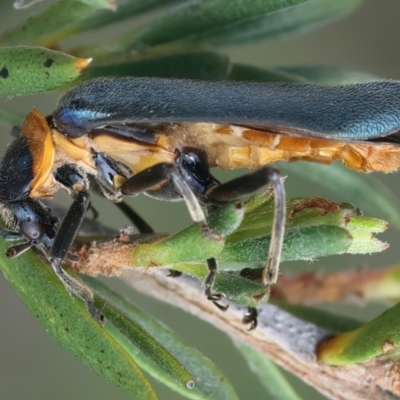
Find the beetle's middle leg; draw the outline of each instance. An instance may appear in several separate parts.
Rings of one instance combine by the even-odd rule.
[[[183,199],[187,205],[190,214],[193,221],[199,224],[206,234],[209,230],[204,213],[199,202],[190,186],[186,181],[175,164],[171,163],[159,163],[144,170],[126,180],[120,188],[122,194],[130,196],[142,193],[146,193],[162,200],[172,201],[184,198]]]
[[[190,148],[185,148],[177,154],[177,164],[169,163],[159,163],[131,177],[123,183],[120,189],[124,195],[134,195],[145,192],[147,194],[158,199],[171,201],[184,199],[193,220],[198,223],[205,235],[210,235],[215,237],[216,234],[211,231],[207,223],[206,218],[200,203],[203,199],[205,194],[210,187],[215,186],[220,183],[213,178],[209,172],[208,163],[204,164],[204,156],[202,151],[200,157],[198,152]],[[213,293],[212,288],[216,270],[216,263],[214,259],[209,259],[207,262],[210,272],[205,282],[206,292],[207,298],[222,310],[228,307],[219,304],[218,301],[225,296],[219,293]],[[215,268],[210,268],[213,264]]]

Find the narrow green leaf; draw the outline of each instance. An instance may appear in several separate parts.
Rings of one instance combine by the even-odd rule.
[[[20,25],[9,30],[0,35],[0,45],[5,46],[24,44],[39,44],[43,46],[50,46],[56,44],[62,38],[64,38],[63,29],[70,24],[75,22],[92,14],[99,9],[114,9],[115,7],[112,0],[62,0],[50,6],[42,12],[29,18]],[[59,30],[61,34],[59,38],[58,34]]]
[[[346,229],[331,225],[312,225],[310,226],[293,228],[286,230],[282,255],[282,261],[309,260],[329,255],[345,253],[353,241],[350,234]],[[266,235],[247,239],[233,243],[227,243],[224,248],[216,257],[220,264],[220,268],[241,269],[245,267],[258,266],[266,261],[268,254],[270,235]]]
[[[277,68],[261,68],[253,66],[235,63],[232,66],[230,73],[228,77],[229,80],[244,81],[250,81],[267,82],[271,81],[294,82],[305,82],[308,80],[300,75],[296,75],[295,73],[286,72],[285,70],[281,70]]]
[[[105,27],[111,24],[119,23],[127,19],[137,17],[146,12],[177,2],[177,0],[130,0],[129,2],[119,5],[116,11],[111,12],[107,10],[99,12],[84,19],[71,24],[68,28],[64,30],[64,37],[67,37],[73,34],[80,33]],[[62,32],[58,32],[58,36],[61,36]]]
[[[244,268],[259,268],[267,261],[274,210],[274,204],[268,191],[267,191],[251,197],[244,205],[244,216],[234,204],[224,207],[209,215],[209,224],[213,235],[207,235],[196,224],[172,236],[148,243],[134,244],[131,256],[132,265],[136,267],[169,267],[189,273],[191,261],[197,267],[197,262],[203,263],[208,258],[215,257],[221,270],[240,270]],[[383,232],[388,226],[385,221],[360,215],[359,210],[347,204],[340,205],[323,198],[292,198],[286,205],[287,215],[286,228],[282,253],[282,261],[309,260],[329,255],[348,253],[371,253],[385,250],[388,245],[374,237],[374,233]]]
[[[85,59],[79,59],[71,56],[64,53],[40,47],[22,46],[16,47],[8,47],[0,48],[0,95],[5,96],[15,96],[33,94],[55,89],[62,85],[71,81],[78,77],[82,70],[87,67],[91,60]]]
[[[323,362],[330,365],[343,365],[362,362],[375,357],[385,354],[388,356],[398,354],[400,345],[400,304],[397,305],[386,311],[378,317],[355,330],[337,335],[321,343],[318,350],[318,358]]]
[[[148,400],[157,398],[148,381],[132,358],[116,340],[111,337],[108,332],[90,316],[82,302],[68,293],[52,271],[35,256],[33,251],[29,251],[14,259],[5,258],[6,243],[3,239],[0,243],[0,268],[5,277],[29,309],[39,320],[49,334],[62,346],[83,362],[92,370],[107,381],[133,394],[136,399]]]
[[[333,2],[330,0],[306,0],[295,4],[277,9],[273,12],[253,18],[249,20],[240,21],[235,25],[227,27],[225,30],[211,32],[207,35],[198,39],[209,44],[226,46],[232,44],[242,44],[259,40],[272,39],[281,38],[288,35],[297,35],[317,28],[321,25],[344,16],[352,12],[361,4],[361,0],[337,0]],[[269,5],[275,3],[274,6],[279,2],[268,1]],[[280,1],[281,5],[289,2],[285,1]]]
[[[400,229],[400,201],[398,197],[376,178],[371,175],[362,174],[348,169],[339,163],[329,165],[313,164],[305,162],[298,162],[294,164],[288,163],[282,163],[278,166],[282,172],[292,175],[299,175],[325,189],[337,197],[339,192],[341,201],[345,201],[356,204],[366,213],[372,215],[377,216],[389,221],[393,225]]]
[[[301,398],[290,384],[276,364],[269,358],[262,353],[247,345],[235,340],[233,343],[245,359],[253,372],[259,379],[271,397],[269,398],[276,400],[301,400]]]
[[[127,343],[126,348],[133,354],[135,359],[144,370],[172,389],[189,399],[202,400],[236,400],[238,398],[228,380],[216,367],[211,361],[196,350],[188,346],[171,330],[133,305],[117,294],[111,291],[105,286],[99,282],[89,277],[83,277],[86,284],[119,309],[123,311],[129,318],[139,324],[156,340],[160,343],[175,357],[184,365],[193,377],[196,385],[192,391],[179,385],[167,374],[162,370],[158,369],[135,347]]]
[[[215,80],[219,80],[226,79],[231,65],[228,57],[212,52],[200,51],[198,52],[192,52],[171,54],[128,60],[115,63],[99,64],[92,65],[80,76],[80,81],[91,79],[96,77],[111,76],[132,76],[155,77],[166,77]]]
[[[335,85],[339,85],[355,83],[363,83],[376,81],[382,79],[382,78],[376,75],[369,73],[350,69],[341,67],[325,66],[293,66],[289,67],[282,67],[274,68],[273,71],[277,74],[288,74],[289,76],[293,76],[306,81],[318,84]]]
[[[131,260],[132,264],[138,267],[157,266],[165,266],[188,261],[202,261],[208,258],[213,257],[221,251],[224,245],[226,236],[233,232],[239,225],[243,218],[244,211],[242,207],[237,204],[232,203],[210,215],[208,222],[210,233],[205,233],[203,228],[197,224],[195,224],[165,239],[155,243],[148,244],[146,243],[135,246],[131,254]]]
[[[194,384],[192,376],[187,371],[169,352],[150,335],[139,325],[135,322],[131,320],[122,312],[95,294],[95,304],[97,309],[101,310],[106,318],[104,327],[118,342],[122,335],[133,345],[137,347],[146,358],[155,365],[155,367],[160,369],[178,384],[187,388],[191,388]],[[109,323],[113,323],[111,327]],[[126,350],[129,352],[129,348]]]
[[[138,51],[150,47],[172,42],[179,41],[183,44],[195,41],[200,41],[226,44],[234,42],[280,36],[289,31],[303,29],[320,21],[345,12],[350,12],[359,4],[361,0],[338,0],[334,2],[327,0],[281,0],[277,1],[265,0],[256,1],[252,0],[215,0],[211,2],[203,0],[192,0],[177,8],[157,22],[148,27],[124,37],[109,47],[106,51],[124,53],[134,50]]]

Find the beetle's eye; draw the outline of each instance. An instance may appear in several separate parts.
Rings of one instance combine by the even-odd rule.
[[[42,237],[44,233],[44,231],[43,227],[40,223],[36,222],[23,222],[20,227],[20,231],[24,236],[30,240],[36,240]]]

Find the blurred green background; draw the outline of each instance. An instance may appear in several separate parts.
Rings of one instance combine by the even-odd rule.
[[[287,65],[330,65],[347,67],[376,74],[385,78],[400,79],[400,34],[399,30],[400,2],[396,0],[365,0],[364,4],[358,11],[344,19],[332,23],[325,27],[295,38],[234,48],[225,48],[220,51],[229,55],[233,61],[264,67]],[[131,399],[129,395],[105,383],[61,348],[50,338],[11,290],[4,278],[0,275],[0,400],[28,400],[113,399],[118,400]],[[227,338],[212,327],[181,311],[137,294],[116,280],[108,280],[131,300],[165,322],[189,343],[197,348],[214,361],[234,384],[241,399],[265,398],[265,391],[247,367],[243,359]],[[282,265],[285,270],[310,270],[325,269],[329,271],[366,264],[374,268],[398,263],[400,259],[399,233],[392,228],[384,237],[391,245],[390,249],[380,255],[359,257],[349,256],[334,257],[309,264],[304,263]],[[162,203],[141,196],[130,201],[157,231],[175,231],[191,223],[184,205]],[[52,111],[57,94],[36,96],[6,100],[5,105],[26,113],[34,106],[47,113]],[[289,176],[286,182],[289,197],[298,196],[325,195],[321,189],[295,177]],[[113,205],[95,196],[94,203],[101,213],[103,220],[117,229],[127,222]],[[0,5],[1,20],[8,23],[26,18],[38,5],[22,12],[13,10],[10,2],[2,1]],[[368,319],[383,311],[381,306],[358,307],[346,305],[345,313]],[[294,383],[306,399],[321,399],[325,398],[295,379]],[[398,187],[399,176],[395,174],[390,176],[378,176],[400,196]],[[161,399],[178,399],[182,398],[154,383]],[[0,125],[2,149],[10,142],[9,130]],[[346,201],[346,193],[338,193],[335,200]],[[217,173],[222,180],[229,180],[229,173]],[[67,206],[69,199],[60,195],[60,202]],[[345,312],[337,306],[336,311]]]

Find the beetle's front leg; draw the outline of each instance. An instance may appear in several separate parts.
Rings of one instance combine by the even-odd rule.
[[[283,184],[278,170],[272,167],[264,166],[256,171],[238,178],[211,189],[208,200],[212,203],[223,203],[238,199],[258,191],[267,185],[271,185],[274,190],[274,195],[275,209],[268,258],[262,274],[261,280],[263,284],[268,286],[276,283],[278,277],[280,261],[283,243],[285,226],[285,193]]]
[[[81,298],[85,303],[88,310],[94,319],[100,322],[105,318],[95,309],[93,295],[90,289],[76,279],[70,276],[62,269],[61,264],[67,255],[84,219],[87,210],[90,204],[90,197],[88,191],[88,186],[85,179],[73,165],[66,164],[54,172],[55,177],[68,191],[74,200],[60,224],[55,235],[51,248],[48,255],[52,268],[67,290]]]

